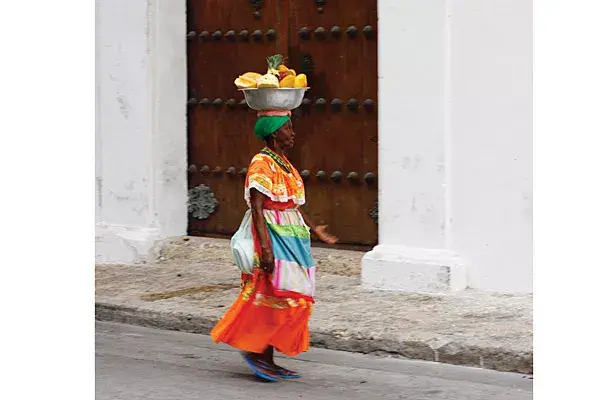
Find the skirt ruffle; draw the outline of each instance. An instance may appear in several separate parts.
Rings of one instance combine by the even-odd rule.
[[[274,295],[272,285],[266,276],[255,270],[255,276],[243,279],[241,292],[231,307],[209,334],[215,343],[222,342],[241,350],[256,353],[263,353],[268,346],[272,346],[281,353],[291,356],[307,351],[309,347],[309,338],[308,323],[312,310],[312,302],[299,298],[280,297]]]

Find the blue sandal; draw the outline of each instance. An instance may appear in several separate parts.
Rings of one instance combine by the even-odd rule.
[[[260,378],[267,381],[274,382],[278,381],[279,374],[275,375],[271,375],[267,372],[269,368],[266,368],[264,364],[259,362],[256,362],[249,357],[247,353],[241,353],[244,360],[255,375]]]
[[[271,370],[276,373],[276,376],[281,379],[298,379],[301,377],[297,372],[289,370],[280,366],[267,364],[266,362],[257,359],[256,364],[264,369]]]
[[[295,372],[279,366],[275,366],[277,367],[276,372],[278,377],[282,379],[298,379],[302,377],[299,374]]]

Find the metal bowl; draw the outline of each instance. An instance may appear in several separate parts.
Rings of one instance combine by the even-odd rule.
[[[302,102],[305,92],[310,88],[251,88],[247,89],[240,89],[244,94],[247,105],[252,109],[257,111],[278,110],[292,110],[300,106]]]

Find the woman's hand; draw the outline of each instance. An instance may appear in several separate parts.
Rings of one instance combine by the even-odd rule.
[[[273,252],[271,248],[262,248],[262,251],[260,264],[260,268],[264,271],[268,273],[273,273],[274,269],[274,257]]]
[[[316,227],[315,226],[314,231],[315,235],[322,241],[327,244],[333,244],[337,243],[339,239],[336,237],[324,231],[327,227],[327,225],[320,225]]]

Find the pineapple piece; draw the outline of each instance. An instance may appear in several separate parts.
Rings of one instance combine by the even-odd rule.
[[[259,78],[257,82],[257,87],[260,88],[279,88],[280,86],[279,81],[276,75],[270,74],[266,74]]]

